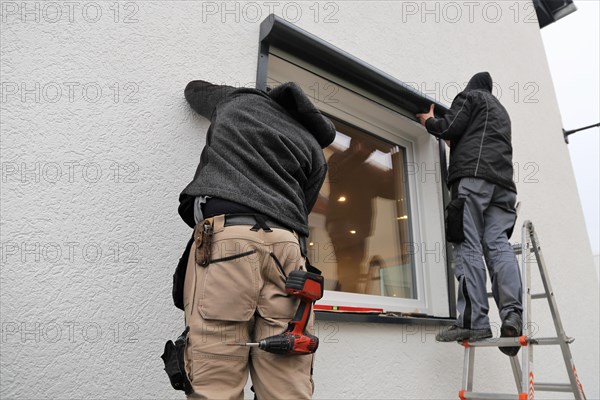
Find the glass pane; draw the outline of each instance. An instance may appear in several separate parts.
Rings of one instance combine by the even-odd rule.
[[[411,219],[406,181],[406,156],[404,148],[378,138],[362,130],[332,118],[337,130],[335,142],[324,150],[329,166],[328,176],[321,190],[319,198],[309,217],[310,232],[309,243],[309,257],[324,273],[327,290],[405,298],[417,298],[410,232]]]

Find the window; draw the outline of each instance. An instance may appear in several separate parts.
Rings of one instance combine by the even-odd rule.
[[[383,140],[370,133],[332,117],[337,131],[335,142],[324,150],[329,166],[328,176],[321,190],[318,201],[310,216],[309,258],[319,260],[329,289],[344,292],[416,299],[414,254],[410,253],[411,234],[409,212],[409,197],[406,184],[406,148]]]
[[[330,60],[320,63],[313,60],[328,60],[310,52],[310,47],[298,44],[307,38],[322,46],[308,34],[273,17],[276,25],[272,28],[279,36],[261,42],[257,86],[274,86],[289,81],[297,82],[318,108],[334,122],[337,132],[335,142],[323,150],[330,169],[318,200],[309,217],[309,257],[312,263],[322,270],[326,280],[325,296],[316,304],[322,309],[418,314],[440,317],[452,317],[454,282],[449,283],[445,241],[443,233],[443,214],[445,190],[442,183],[441,153],[438,142],[427,135],[414,119],[415,99],[425,104],[431,100],[416,96],[403,87],[393,92],[386,87],[389,97],[385,98],[366,88],[371,78],[354,73]],[[325,64],[339,66],[344,73],[337,73]],[[343,59],[344,54],[336,53],[331,56]]]

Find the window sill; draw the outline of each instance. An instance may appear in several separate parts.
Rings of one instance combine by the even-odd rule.
[[[437,325],[448,326],[453,324],[457,320],[453,318],[444,318],[429,316],[388,315],[384,314],[347,313],[339,312],[315,311],[315,319],[318,321],[334,321],[345,322],[368,323],[383,323],[396,324],[419,325]]]

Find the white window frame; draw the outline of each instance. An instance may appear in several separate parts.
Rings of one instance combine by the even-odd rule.
[[[417,299],[410,299],[332,291],[326,290],[324,296],[317,304],[333,306],[363,307],[383,310],[387,313],[420,314],[439,317],[449,317],[448,280],[446,262],[445,239],[443,233],[443,201],[441,173],[439,162],[439,148],[436,140],[423,132],[423,128],[418,123],[406,117],[407,111],[359,89],[350,82],[344,81],[281,50],[272,47],[269,54],[266,85],[270,86],[289,81],[295,81],[313,101],[320,110],[325,113],[405,148],[409,175],[407,184],[410,202],[411,230],[415,252],[414,256]]]

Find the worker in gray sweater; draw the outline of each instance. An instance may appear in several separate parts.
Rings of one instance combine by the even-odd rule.
[[[291,356],[272,354],[253,348],[226,345],[230,343],[254,342],[285,331],[298,306],[298,300],[285,294],[285,278],[291,271],[305,268],[306,238],[309,234],[308,217],[327,173],[327,166],[322,149],[330,144],[336,135],[332,122],[319,112],[296,84],[286,83],[266,92],[255,89],[215,85],[202,81],[193,81],[185,88],[185,97],[194,110],[211,121],[206,140],[194,178],[181,194],[179,212],[184,221],[195,229],[187,263],[183,293],[186,324],[189,329],[184,358],[186,373],[192,388],[187,398],[211,399],[215,398],[242,399],[249,372],[258,399],[290,398],[310,399],[313,392],[312,369],[313,355]]]

